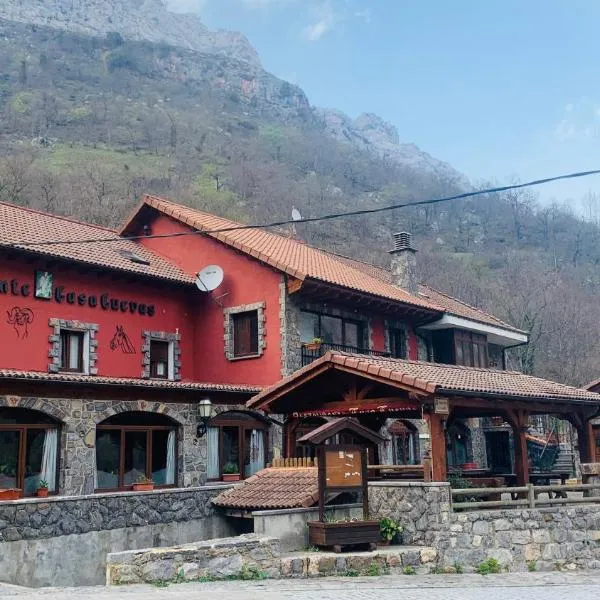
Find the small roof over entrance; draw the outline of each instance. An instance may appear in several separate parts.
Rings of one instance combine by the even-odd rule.
[[[330,351],[320,358],[253,397],[247,404],[250,408],[298,416],[321,415],[343,415],[403,412],[408,418],[411,412],[419,416],[423,404],[431,404],[436,396],[451,398],[454,405],[465,404],[466,399],[475,398],[481,401],[481,407],[511,401],[533,412],[552,412],[555,408],[564,411],[567,405],[585,406],[591,413],[600,410],[600,394],[516,372],[429,363]]]
[[[342,432],[350,432],[356,436],[374,444],[378,444],[386,440],[384,438],[367,427],[350,418],[346,417],[332,420],[318,427],[297,440],[298,443],[322,444],[327,440]]]

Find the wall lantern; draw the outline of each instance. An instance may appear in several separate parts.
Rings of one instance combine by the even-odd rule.
[[[200,421],[197,426],[197,437],[202,437],[206,434],[207,428],[207,424],[211,417],[212,413],[212,401],[208,398],[203,398],[198,404],[198,414]]]

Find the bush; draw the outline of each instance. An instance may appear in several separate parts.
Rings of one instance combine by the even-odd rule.
[[[476,572],[481,575],[495,574],[501,572],[501,565],[496,559],[492,558],[488,558],[477,566]]]
[[[416,573],[414,567],[410,566],[405,566],[403,569],[403,573],[406,575],[415,575]]]

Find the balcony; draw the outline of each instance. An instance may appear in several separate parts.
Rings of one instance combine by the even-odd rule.
[[[314,348],[303,345],[301,350],[302,366],[305,366],[324,355],[328,350],[337,351],[375,356],[390,357],[392,353],[373,350],[366,348],[362,348],[338,344],[322,343],[319,347]]]

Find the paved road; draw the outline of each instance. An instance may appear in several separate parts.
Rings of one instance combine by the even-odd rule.
[[[524,573],[482,577],[475,575],[453,576],[440,575],[432,576],[407,576],[368,578],[334,578],[323,580],[296,580],[257,582],[235,582],[200,584],[182,584],[161,588],[150,586],[130,586],[62,589],[52,588],[33,590],[0,585],[0,599],[5,600],[118,600],[188,600],[283,600],[300,598],[304,600],[438,600],[480,600],[485,597],[489,600],[590,600],[600,598],[600,574],[536,573]]]

